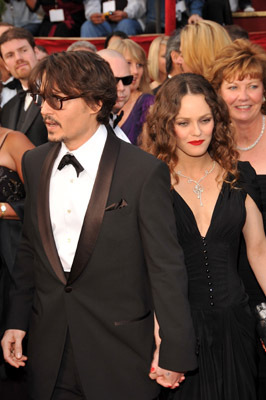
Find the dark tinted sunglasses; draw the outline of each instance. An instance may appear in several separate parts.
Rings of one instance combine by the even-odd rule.
[[[131,84],[133,80],[133,75],[127,75],[129,76],[119,77],[115,77],[117,85],[120,80],[121,80],[124,86],[127,86]]]

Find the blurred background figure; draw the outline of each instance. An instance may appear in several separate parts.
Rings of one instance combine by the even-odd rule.
[[[82,50],[94,52],[97,52],[97,49],[95,45],[88,41],[82,40],[84,41],[77,41],[71,44],[67,49],[67,51],[78,51]]]
[[[235,137],[240,161],[249,161],[257,173],[257,178],[261,191],[262,208],[264,220],[264,226],[266,229],[266,165],[265,161],[266,147],[266,136],[265,129],[266,119],[265,115],[266,111],[265,93],[266,89],[266,53],[260,46],[253,44],[249,40],[239,39],[222,50],[216,57],[210,70],[210,79],[217,92],[221,94],[228,107],[232,124],[235,130]],[[266,300],[265,296],[259,285],[251,268],[248,262],[244,240],[242,242],[239,260],[239,272],[249,296],[249,302],[252,310],[254,310],[256,305]],[[258,340],[259,362],[259,383],[258,388],[259,400],[265,400],[266,396],[266,355],[259,341]]]
[[[111,42],[116,40],[120,38],[121,39],[125,39],[129,38],[127,34],[121,31],[114,31],[107,35],[106,38],[104,45],[104,48],[108,48],[108,47]]]
[[[80,28],[85,19],[84,11],[84,7],[83,0],[56,0],[56,2],[49,0],[26,0],[27,5],[34,13],[41,5],[44,12],[44,15],[40,25],[39,36],[78,37],[80,36]]]
[[[166,80],[171,78],[172,77],[181,73],[182,73],[179,56],[180,56],[180,35],[181,29],[176,29],[173,33],[168,39],[167,41],[165,57],[166,74],[167,74]],[[153,89],[153,94],[155,95],[158,91],[160,89],[161,85],[160,85]]]
[[[142,47],[132,40],[128,39],[120,40],[118,39],[110,44],[108,48],[120,52],[125,58],[129,66],[130,74],[133,75],[133,81],[130,87],[131,91],[129,99],[122,109],[124,113],[119,125],[132,143],[137,144],[138,137],[142,130],[143,125],[146,119],[146,115],[149,108],[154,101],[154,97],[151,93],[150,86],[150,81],[148,73],[146,54]]]
[[[177,29],[169,38],[167,42],[166,49],[166,69],[168,77],[169,78],[182,72],[181,66],[179,62],[180,48],[180,36],[181,30]]]
[[[255,10],[252,4],[251,0],[229,0],[232,12],[236,12],[239,8],[241,11],[248,12],[254,12]]]
[[[103,49],[97,53],[108,62],[111,68],[116,80],[117,84],[117,100],[112,110],[112,114],[110,116],[110,120],[109,122],[114,131],[119,138],[127,142],[130,142],[128,138],[119,126],[118,123],[122,119],[123,113],[121,110],[127,102],[129,100],[131,91],[130,86],[133,80],[133,77],[130,73],[129,65],[122,54],[114,50],[108,49]]]
[[[185,26],[188,23],[193,23],[201,19],[204,4],[204,0],[176,0],[176,26],[179,27]],[[147,0],[147,9],[146,24],[145,33],[156,33],[156,8],[154,0]],[[161,22],[161,32],[164,32],[165,24],[165,0],[160,0]]]
[[[37,12],[32,11],[28,6],[25,1],[15,0],[4,0],[5,8],[1,17],[1,22],[8,23],[14,26],[19,27],[26,29],[31,32],[34,36],[38,36],[41,21],[41,17],[38,13],[39,7],[36,6],[35,11]]]
[[[87,21],[82,26],[80,36],[83,37],[96,37],[105,36],[115,30],[121,31],[129,35],[135,35],[143,33],[145,27],[146,7],[146,0],[133,0],[123,1],[125,0],[116,1],[116,10],[105,15],[103,15],[102,2],[101,0],[85,0],[84,4],[85,8],[85,14]]]
[[[47,142],[47,130],[40,113],[40,107],[33,102],[29,92],[27,91],[28,87],[28,80],[32,70],[38,62],[35,51],[35,42],[31,33],[23,28],[10,28],[0,36],[0,52],[5,64],[11,75],[20,81],[22,88],[13,98],[6,103],[1,111],[1,125],[7,128],[20,131],[24,133],[32,143],[36,146]]]
[[[28,150],[32,149],[34,146],[23,133],[0,127],[0,338],[5,330],[5,322],[7,314],[9,293],[9,288],[12,277],[13,266],[21,234],[25,193],[23,183],[23,179],[21,167],[21,160],[24,153]],[[0,395],[2,399],[9,400],[28,400],[26,386],[25,371],[15,369],[8,367],[4,361],[1,351],[0,356]]]
[[[219,24],[213,21],[203,20],[193,24],[187,25],[181,30],[180,39],[180,54],[178,60],[182,72],[191,72],[202,75],[205,77],[208,75],[208,71],[215,58],[225,46],[232,43],[232,41],[224,28]]]
[[[6,66],[1,56],[0,59],[0,71],[2,87],[1,92],[0,102],[1,108],[13,97],[17,94],[18,90],[21,90],[21,85],[20,81],[12,76],[6,67]],[[0,36],[6,31],[9,29],[13,28],[13,25],[6,22],[0,22]]]
[[[166,62],[165,58],[167,41],[168,41],[168,36],[159,36],[153,40],[150,45],[148,55],[148,69],[149,75],[152,81],[150,85],[151,89],[155,89],[157,87],[162,84],[167,77],[166,66]]]
[[[248,31],[241,27],[237,25],[233,24],[234,25],[228,25],[224,26],[224,27],[228,33],[232,41],[234,41],[237,39],[243,38],[244,39],[249,39],[249,35]]]
[[[229,0],[205,0],[202,12],[202,15],[204,19],[211,20],[218,23],[222,25],[226,25],[233,24],[232,12],[230,7]]]
[[[36,45],[35,50],[36,56],[38,61],[39,61],[45,57],[47,57],[49,54],[47,50],[46,50],[44,46],[38,45]]]

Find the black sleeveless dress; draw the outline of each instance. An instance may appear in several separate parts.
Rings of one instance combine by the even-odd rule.
[[[239,162],[240,177],[236,189],[232,189],[228,182],[223,184],[214,209],[210,225],[206,236],[202,237],[198,229],[193,213],[187,204],[177,192],[173,192],[177,231],[179,241],[184,251],[189,283],[189,298],[198,345],[197,349],[199,369],[186,375],[186,380],[174,391],[169,391],[168,399],[181,400],[252,400],[257,398],[256,391],[256,380],[257,376],[255,323],[248,305],[248,297],[238,273],[238,257],[241,234],[246,215],[245,202],[248,193],[259,206],[260,195],[255,172],[248,162]]]
[[[266,298],[256,279],[254,274],[248,262],[245,243],[242,237],[241,243],[239,261],[239,273],[244,284],[247,293],[249,297],[249,302],[251,309],[254,309],[255,305],[266,301]],[[266,354],[261,345],[258,337],[257,339],[257,348],[259,357],[258,364],[259,368],[258,379],[258,400],[266,400]],[[265,233],[266,231],[266,175],[257,175],[257,180],[260,188],[262,205],[262,211],[264,223]]]

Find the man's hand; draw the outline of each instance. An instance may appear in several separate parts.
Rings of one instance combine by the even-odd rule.
[[[4,358],[6,362],[10,364],[12,366],[17,368],[25,366],[25,362],[28,358],[22,354],[22,341],[25,336],[26,332],[21,330],[17,330],[15,329],[13,330],[9,329],[11,330],[6,330],[2,340],[1,343],[3,351]]]
[[[157,348],[154,353],[154,357],[153,360],[151,364],[151,368],[149,376],[152,380],[156,380],[158,384],[167,388],[169,388],[173,389],[179,386],[179,384],[185,380],[185,377],[183,372],[176,372],[163,369],[158,366],[159,353],[159,349]]]
[[[125,12],[121,10],[118,10],[114,11],[110,16],[109,14],[108,20],[112,21],[113,22],[118,22],[122,20],[123,19],[128,18],[128,14]]]
[[[95,13],[90,16],[90,21],[91,19],[92,23],[98,25],[96,24],[101,24],[105,20],[102,14],[100,13]]]

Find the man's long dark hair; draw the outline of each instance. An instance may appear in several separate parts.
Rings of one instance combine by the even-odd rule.
[[[82,94],[82,97],[87,104],[93,108],[94,105],[102,104],[101,109],[97,116],[97,121],[104,124],[108,124],[110,114],[115,103],[117,95],[116,82],[109,64],[102,58],[96,54],[85,51],[80,51],[76,52],[65,52],[55,53],[41,60],[33,69],[29,79],[29,90],[33,93],[37,93],[41,92],[46,99],[54,95],[65,96],[70,96]]]

